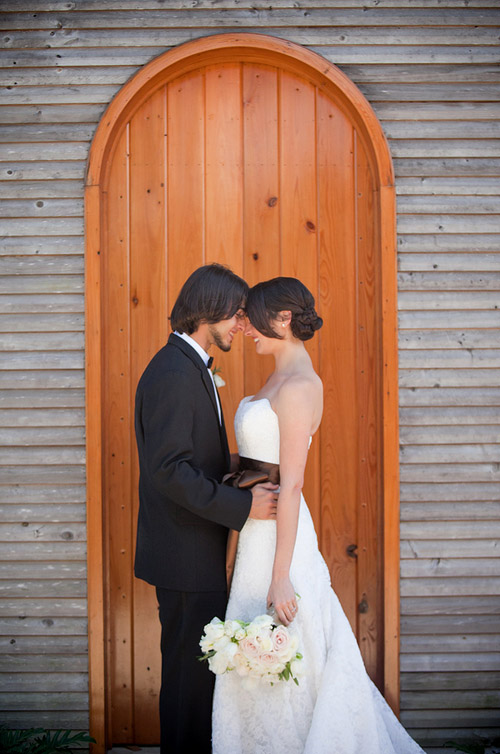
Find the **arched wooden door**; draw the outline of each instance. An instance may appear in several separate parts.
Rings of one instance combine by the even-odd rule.
[[[134,390],[144,367],[169,336],[168,315],[184,279],[199,265],[214,261],[227,264],[251,284],[278,275],[297,276],[312,290],[325,325],[308,347],[325,387],[325,417],[310,451],[305,492],[336,589],[358,639],[370,675],[397,705],[397,415],[395,341],[395,268],[393,191],[390,157],[377,120],[361,94],[335,67],[301,47],[268,37],[246,34],[205,38],[180,47],[151,62],[121,91],[104,116],[92,146],[87,185],[87,290],[90,673],[92,730],[101,738],[107,726],[107,743],[154,743],[158,742],[159,630],[154,589],[132,577],[138,482],[133,423]],[[231,420],[241,396],[256,392],[272,365],[255,354],[252,340],[237,337],[230,354],[214,353],[226,384],[220,392],[232,439]]]

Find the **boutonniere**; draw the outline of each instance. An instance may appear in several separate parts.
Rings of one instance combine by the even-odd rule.
[[[221,371],[222,371],[220,367],[216,367],[214,366],[211,371],[212,371],[214,382],[217,388],[221,388],[222,387],[226,384],[224,380],[220,375]]]

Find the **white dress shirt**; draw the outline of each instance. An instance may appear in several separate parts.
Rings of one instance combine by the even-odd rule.
[[[209,355],[199,344],[199,343],[186,333],[181,333],[175,330],[174,334],[181,338],[195,350],[201,358],[206,366],[208,365]],[[219,423],[222,423],[221,408],[218,393],[215,385],[214,376],[211,369],[208,369],[213,386],[215,395],[219,419]]]

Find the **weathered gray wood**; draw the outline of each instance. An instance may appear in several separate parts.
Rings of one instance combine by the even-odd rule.
[[[60,408],[83,407],[85,402],[84,391],[80,389],[65,389],[64,391],[56,390],[39,390],[35,391],[25,390],[6,390],[0,391],[0,408],[20,408],[25,409],[29,407],[35,408],[40,407],[44,408],[53,407]],[[20,479],[20,483],[27,483],[27,479],[24,482]]]
[[[32,598],[57,597],[71,597],[73,596],[82,597],[86,596],[86,584],[84,580],[73,580],[65,579],[55,580],[33,579],[20,582],[18,581],[5,580],[0,583],[0,595],[7,598],[22,597],[26,596]]]
[[[2,314],[13,313],[66,312],[84,312],[84,297],[80,294],[61,294],[56,297],[44,294],[34,295],[12,294],[14,295],[2,295],[0,302],[0,311]]]
[[[0,274],[4,275],[35,274],[41,274],[45,275],[56,274],[70,274],[83,273],[83,258],[79,256],[58,254],[53,256],[45,255],[41,257],[35,254],[26,256],[5,256],[0,258]]]
[[[73,123],[77,125],[84,123],[92,124],[95,128],[106,107],[105,103],[101,104],[86,104],[66,105],[62,107],[58,105],[2,105],[2,124],[33,124],[44,123],[48,124],[57,123]],[[88,51],[80,50],[81,59],[78,65],[85,65],[89,59]],[[63,168],[63,162],[58,167]],[[20,53],[16,50],[16,56]],[[10,51],[8,55],[12,58]]]
[[[482,177],[498,175],[500,159],[493,157],[487,159],[476,157],[450,157],[443,159],[425,157],[395,158],[394,163],[396,178],[400,176],[419,176],[423,175],[434,176],[472,176],[477,175]],[[478,229],[478,233],[496,232],[484,228],[482,232]],[[460,233],[459,229],[449,232]],[[409,230],[408,233],[417,232]],[[498,244],[494,250],[498,250]]]
[[[69,350],[73,347],[75,350],[83,347],[83,340],[82,333],[52,333],[28,333],[2,334],[0,337],[0,348],[7,350],[40,350],[44,351],[54,349]]]
[[[6,618],[2,626],[2,635],[0,635],[0,655],[10,654],[19,655],[48,654],[69,655],[73,654],[77,655],[86,653],[88,649],[87,644],[87,637],[81,627],[86,625],[85,619],[78,618],[78,632],[74,633],[75,623],[75,618],[70,618],[67,627],[67,634],[61,633],[52,636],[48,630],[51,626],[50,618],[46,618],[45,631],[29,633],[20,636],[15,627],[28,621],[30,625],[40,625],[42,618],[24,618]]]
[[[14,655],[8,656],[0,655],[0,672],[5,672],[18,673],[25,672],[34,673],[47,672],[51,673],[82,672],[86,673],[88,669],[88,658],[84,655],[75,655],[72,666],[72,658],[64,655],[60,656],[56,654],[54,655],[24,655],[26,656]]]
[[[65,692],[69,694],[76,692],[88,693],[88,678],[86,673],[72,671],[59,673],[55,672],[49,672],[44,675],[44,691],[47,693],[55,692],[60,693]],[[2,681],[2,692],[8,692],[12,695],[17,693],[40,692],[40,677],[39,673],[23,671],[6,674]]]
[[[74,504],[65,502],[63,503],[21,504],[17,503],[11,504],[0,504],[0,523],[22,522],[23,528],[28,528],[28,524],[35,522],[53,525],[60,522],[77,522],[85,525],[86,513],[84,504]],[[34,529],[25,536],[27,540],[32,539]],[[14,527],[9,527],[7,531],[15,531]],[[74,539],[64,536],[63,540]],[[42,536],[46,536],[45,529]],[[18,535],[15,539],[21,539]],[[83,535],[82,539],[86,539]]]
[[[198,8],[185,10],[169,9],[152,9],[145,13],[139,13],[135,7],[124,11],[117,9],[112,13],[96,10],[91,13],[81,12],[77,6],[73,12],[43,13],[31,14],[6,12],[0,20],[0,28],[5,30],[44,29],[68,30],[73,29],[115,29],[140,28],[144,29],[204,27],[213,25],[215,13]],[[351,8],[337,7],[334,18],[336,26],[376,27],[385,26],[420,27],[430,25],[435,26],[473,27],[499,25],[497,9],[447,8],[412,8]],[[231,7],[220,10],[217,16],[217,25],[222,28],[250,24],[255,27],[282,26],[332,26],[332,15],[328,8],[309,7],[307,12],[294,6],[286,8],[263,6],[247,8]]]
[[[436,691],[401,693],[401,705],[405,710],[418,709],[427,709],[431,708],[440,709],[497,709],[500,705],[500,691],[496,690],[481,690],[463,691],[448,690],[444,691]]]
[[[37,710],[35,715],[32,711],[10,710],[4,712],[0,711],[0,722],[9,727],[24,729],[28,729],[35,726],[43,727],[49,730],[56,730],[61,728],[88,732],[89,728],[89,717],[87,707],[85,710],[68,712],[63,710],[49,711],[43,711]]]
[[[401,388],[399,392],[401,406],[465,406],[470,405],[499,407],[500,403],[500,389],[496,388],[485,388],[480,391],[473,388]]]
[[[490,177],[478,177],[473,179],[469,177],[435,177],[422,176],[418,177],[400,177],[397,182],[396,189],[397,196],[423,195],[432,196],[443,196],[447,197],[460,195],[475,196],[481,195],[485,196],[490,195],[496,196],[498,192],[498,179]],[[470,124],[458,123],[457,125],[463,138],[465,132],[469,133]],[[478,123],[494,127],[496,137],[498,134],[495,121]],[[387,120],[383,125],[384,131],[388,134],[388,128],[396,124]],[[429,123],[422,122],[418,124],[419,129],[429,127]],[[400,128],[406,128],[413,125],[403,121]],[[441,138],[443,125],[436,123],[435,127],[439,129]],[[448,135],[452,124],[448,123],[446,128]]]
[[[150,14],[147,15],[153,28],[144,28],[141,22],[134,28],[94,28],[38,30],[10,30],[0,37],[0,48],[5,49],[50,48],[79,47],[95,47],[120,48],[159,46],[166,48],[178,45],[201,36],[209,36],[222,32],[258,32],[308,45],[338,45],[347,51],[350,46],[365,45],[371,46],[394,45],[394,28],[383,24],[373,27],[358,23],[363,16],[358,9],[352,24],[344,25],[337,23],[337,14],[335,14],[335,26],[331,26],[331,14],[324,28],[310,28],[302,23],[292,24],[288,17],[288,25],[283,26],[266,23],[255,24],[253,19],[246,24],[242,18],[240,24],[214,25],[214,14],[205,14],[207,21],[205,26],[198,27],[185,23],[188,11],[184,12],[181,27],[176,29],[169,16],[167,28],[159,28],[152,22]],[[451,55],[432,56],[435,63],[454,61],[458,63],[495,62],[499,59],[495,51],[487,50],[487,46],[498,44],[498,31],[494,28],[483,27],[480,36],[472,26],[467,27],[426,25],[410,28],[405,26],[397,14],[398,22],[397,40],[399,45],[444,45]],[[383,55],[370,57],[371,62],[383,62],[391,59],[387,51],[383,50]],[[422,63],[422,49],[412,50],[414,62]],[[393,57],[391,62],[406,62],[404,55],[408,48]],[[356,56],[344,57],[343,62],[356,62]],[[453,55],[453,46],[461,51],[461,58]],[[423,10],[423,14],[429,19],[428,11]],[[379,8],[371,11],[378,15]],[[200,23],[198,15],[194,23]],[[464,45],[471,46],[464,51]]]
[[[85,579],[86,571],[86,564],[84,559],[79,562],[70,562],[52,563],[49,558],[47,561],[41,558],[36,573],[39,579],[56,579],[63,580],[70,579],[76,582],[80,583]],[[19,558],[15,564],[3,563],[0,564],[0,571],[3,580],[9,576],[22,581],[33,577],[33,570],[31,564],[24,562]],[[19,549],[28,549],[27,546]]]
[[[453,539],[457,538],[462,539],[477,539],[500,538],[500,521],[488,523],[486,522],[477,522],[473,524],[466,522],[453,522],[445,523],[433,522],[413,524],[402,524],[401,529],[401,539]]]
[[[53,445],[84,445],[85,435],[83,427],[67,427],[63,428],[59,427],[44,428],[36,427],[27,427],[19,428],[10,427],[2,429],[2,435],[0,439],[1,444],[14,446]]]
[[[37,199],[41,198],[45,199],[64,198],[68,197],[82,199],[84,187],[82,181],[72,180],[64,180],[26,181],[19,182],[0,180],[0,198],[5,199],[24,199],[33,198]],[[54,126],[54,130],[62,128],[61,124]],[[17,130],[21,126],[13,126],[12,129]]]
[[[400,521],[425,521],[474,520],[492,520],[500,518],[500,501],[480,502],[453,502],[436,504],[435,502],[421,503],[410,503],[404,502],[401,504]]]
[[[402,616],[415,615],[470,615],[500,615],[500,596],[496,595],[492,596],[454,596],[443,595],[436,597],[402,598],[401,603],[401,612]]]
[[[16,694],[0,692],[0,704],[3,710],[37,710],[41,708],[45,710],[69,710],[73,709],[78,710],[86,709],[88,694],[85,692],[74,692],[70,694],[66,692],[39,693]]]
[[[500,290],[500,273],[496,271],[487,274],[480,272],[462,272],[447,270],[445,274],[441,273],[437,262],[433,262],[434,270],[430,272],[398,272],[398,288],[400,292],[398,298],[405,303],[407,309],[407,302],[405,298],[407,291],[418,291],[419,295],[425,291],[430,290],[437,291],[445,289],[446,291],[459,290],[463,296],[466,291],[485,290]],[[433,293],[438,302],[435,306],[439,307],[439,303],[443,296],[451,297],[449,293]],[[456,255],[449,254],[448,264],[451,264]],[[492,257],[497,256],[500,265],[500,255],[488,255]],[[425,302],[427,297],[423,295],[421,299]],[[497,261],[493,260],[488,263],[492,264]]]
[[[480,741],[486,737],[497,737],[500,733],[500,729],[497,725],[495,728],[489,726],[487,730],[479,726],[475,725],[465,729],[461,727],[450,727],[435,729],[411,727],[407,728],[409,734],[423,746],[428,754],[450,754],[450,748],[441,748],[438,743],[451,740],[459,742],[463,745],[470,745],[471,741]]]
[[[459,215],[434,214],[432,215],[403,215],[398,218],[397,228],[400,233],[480,233],[482,230],[486,233],[500,233],[500,217],[494,216],[468,215],[466,218]]]
[[[416,672],[403,674],[401,680],[401,689],[405,691],[422,691],[426,689],[433,690],[458,690],[466,688],[469,689],[488,689],[497,690],[500,686],[500,674],[497,672],[470,673],[464,672],[444,672],[420,673]]]
[[[36,235],[40,234],[49,235],[81,235],[83,232],[83,219],[79,217],[52,217],[50,218],[27,218],[23,219],[19,218],[5,219],[2,223],[4,229],[4,233],[11,236],[18,235]]]
[[[430,234],[428,236],[405,234],[398,238],[398,250],[401,252],[468,252],[493,252],[498,253],[500,250],[500,244],[497,234],[480,233],[472,235],[452,234]],[[500,172],[500,164],[499,162],[497,173]]]
[[[434,271],[445,272],[453,272],[455,280],[464,271],[468,271],[472,277],[472,285],[477,280],[483,278],[488,279],[489,275],[482,275],[483,272],[497,272],[500,265],[500,254],[462,253],[454,253],[450,252],[445,254],[409,253],[400,253],[398,257],[398,267],[401,276],[405,271],[420,272]]]
[[[399,156],[412,153],[408,151],[408,145],[404,148],[404,152],[400,150],[396,140],[411,139],[443,139],[443,124],[440,120],[426,122],[389,121],[384,120],[383,125],[384,134],[391,140],[391,144],[394,148],[393,154]],[[493,139],[498,138],[498,129],[494,121],[469,121],[466,126],[463,122],[451,121],[446,124],[446,134],[449,139],[464,139],[465,136],[476,139]],[[456,75],[456,66],[446,66],[454,73],[451,75]],[[458,155],[462,157],[465,152],[462,147]],[[369,81],[373,80],[368,73],[364,75]],[[453,156],[453,154],[446,150],[446,155]],[[429,77],[433,76],[432,72],[428,72]],[[344,73],[348,66],[343,66]],[[432,152],[425,152],[431,157]],[[477,71],[477,66],[471,68]],[[419,148],[415,144],[413,149]],[[498,79],[498,73],[494,74]],[[477,194],[473,190],[471,194]],[[451,148],[448,143],[447,149]]]
[[[57,104],[64,104],[68,102],[74,104],[83,103],[96,104],[100,103],[105,104],[109,103],[120,87],[116,85],[86,85],[59,87],[55,86],[49,87],[39,87],[35,86],[17,87],[9,89],[3,88],[3,94],[8,105]],[[67,159],[84,159],[86,155],[87,145],[82,144],[76,146],[72,157],[68,156]],[[41,154],[39,146],[35,145],[32,149],[27,150],[28,155],[33,155],[32,159],[40,159]],[[53,144],[53,157],[57,160],[57,152]],[[19,159],[31,159],[27,156]],[[73,154],[70,149],[68,155]],[[15,155],[10,159],[16,159]]]
[[[83,353],[76,351],[50,351],[46,352],[0,352],[0,370],[6,369],[30,370],[35,369],[55,369],[82,370],[84,366],[84,357]]]
[[[477,672],[488,671],[496,671],[500,670],[500,653],[485,652],[483,653],[459,653],[457,652],[448,654],[444,653],[420,654],[406,654],[402,653],[400,659],[401,668],[403,672],[415,672],[450,671],[454,669],[457,671],[473,671]],[[443,725],[443,721],[441,716],[441,725]],[[468,723],[464,723],[464,728],[467,724]]]
[[[431,483],[422,483],[402,484],[400,490],[402,501],[433,501],[437,502],[444,501],[470,501],[493,500],[500,500],[500,484],[491,482],[483,483],[474,482],[474,483],[459,482],[436,485]]]
[[[23,257],[29,255],[34,255],[47,256],[58,255],[64,256],[71,255],[83,255],[84,251],[84,237],[67,236],[51,237],[36,236],[34,237],[4,237],[0,239],[0,254],[8,256],[13,256],[17,255]]]
[[[7,199],[2,202],[2,213],[3,217],[15,218],[60,217],[81,217],[83,214],[83,200],[74,198],[68,199],[48,199],[44,198],[35,200],[11,199]],[[61,149],[60,145],[54,145],[54,151],[61,155]],[[40,155],[40,148],[37,151],[37,159]],[[27,145],[21,145],[21,149],[25,149]],[[43,149],[44,153],[46,146],[52,146],[44,144]],[[47,156],[50,157],[50,150]],[[29,159],[29,155],[25,156]]]
[[[400,459],[403,464],[439,463],[480,463],[489,461],[494,462],[499,460],[500,446],[494,443],[493,444],[449,445],[411,445],[403,446],[400,451]]]
[[[86,529],[84,521],[79,523],[69,518],[63,518],[61,523],[56,523],[57,519],[53,521],[39,520],[36,516],[33,523],[28,517],[21,522],[0,523],[0,541],[5,541],[9,542],[20,541],[28,542],[37,541],[82,541],[86,541]]]
[[[458,433],[456,424],[451,426],[425,427],[403,427],[400,431],[400,439],[403,444],[417,444],[468,443],[472,442],[485,443],[497,443],[500,439],[500,427],[488,425],[480,426],[471,426],[461,427]]]
[[[427,365],[430,369],[437,368],[469,368],[476,366],[479,368],[492,368],[500,366],[500,349],[478,349],[471,350],[439,349],[425,349],[419,350],[408,349],[402,350],[399,356],[399,365],[400,369],[421,368]]]
[[[498,424],[498,416],[488,408],[475,406],[459,407],[429,407],[405,408],[400,408],[400,426],[425,425],[430,425],[434,426],[452,424],[458,424],[460,425],[471,424],[483,425],[488,424]]]
[[[391,151],[395,159],[416,158],[423,157],[428,158],[437,157],[441,154],[443,158],[484,157],[498,157],[500,153],[500,144],[498,139],[490,139],[454,140],[438,139],[427,139],[422,145],[417,139],[395,139],[391,141]],[[447,212],[447,208],[443,208],[442,212]],[[418,98],[418,91],[413,95]],[[365,92],[365,96],[369,96],[369,93]]]
[[[490,214],[500,214],[500,196],[476,196],[466,195],[441,196],[437,201],[434,195],[418,195],[400,195],[398,199],[398,211],[404,213],[435,213],[437,208],[441,213]],[[426,141],[424,147],[427,154],[431,154],[431,148],[435,146]],[[435,140],[439,142],[437,146],[442,146],[444,140]],[[461,143],[455,141],[454,145],[458,148]],[[477,148],[478,142],[474,144]],[[500,145],[500,140],[497,140]]]
[[[457,634],[498,634],[498,615],[455,615],[451,616],[445,615],[437,616],[412,616],[403,617],[401,621],[401,631],[407,635],[442,634],[448,635]],[[497,684],[496,688],[500,688],[500,677],[495,674]],[[483,688],[481,684],[476,688]]]
[[[22,7],[23,12],[32,11],[42,12],[53,11],[62,12],[72,10],[76,8],[80,11],[124,10],[157,10],[165,7],[164,0],[71,0],[23,0]],[[436,0],[365,0],[363,8],[376,7],[395,8],[395,9],[412,7],[427,8],[434,10],[436,6]],[[307,8],[359,8],[359,0],[301,0],[300,7]],[[497,7],[494,0],[444,0],[438,4],[441,9],[448,8],[493,8]],[[241,9],[270,8],[264,0],[254,0],[245,2],[241,0],[219,0],[219,8],[237,8]],[[193,0],[169,0],[169,10],[193,9]],[[293,8],[297,7],[295,0],[274,0],[273,8]],[[4,0],[4,10],[15,12],[20,10],[19,0]],[[196,0],[196,6],[197,10],[214,8],[213,0]]]
[[[497,524],[493,521],[493,531],[491,537],[489,536],[490,522],[478,521],[472,524],[464,521],[442,522],[434,522],[427,520],[423,522],[401,522],[401,528],[403,532],[400,550],[402,559],[433,558],[484,558],[489,559],[496,556],[498,548],[498,537],[495,537],[494,529]],[[432,531],[435,527],[439,527],[435,538]],[[472,532],[467,539],[467,533],[471,528]],[[480,523],[483,528],[478,530]]]
[[[448,593],[454,595],[468,595],[472,593],[486,595],[497,595],[500,588],[500,578],[494,577],[447,577],[443,579],[434,576],[429,577],[402,579],[401,584],[401,596],[436,596],[444,593]],[[490,647],[485,651],[492,651],[492,647]],[[498,642],[494,645],[498,648]]]
[[[53,178],[58,179],[77,179],[84,180],[85,169],[86,163],[83,161],[51,161],[17,162],[9,162],[5,163],[0,166],[0,179],[5,180],[49,180]]]
[[[19,483],[24,484],[83,484],[85,481],[85,469],[83,465],[36,465],[24,467],[21,465],[12,465],[9,467],[2,467],[2,473],[3,481],[8,485]],[[65,394],[67,391],[56,391]]]
[[[46,86],[61,85],[68,86],[79,85],[110,84],[122,86],[137,70],[137,66],[121,66],[115,65],[104,67],[90,66],[92,67],[49,68],[43,72],[43,81]],[[41,80],[38,70],[29,68],[12,70],[10,67],[6,69],[0,69],[0,85],[12,87],[36,85]],[[82,125],[77,131],[82,134],[88,134],[92,132],[89,128]],[[86,139],[91,137],[85,136],[81,139],[75,136],[74,141]],[[44,139],[35,138],[34,141],[39,141]]]
[[[497,331],[488,329],[484,330],[478,329],[446,329],[436,330],[428,329],[426,330],[414,329],[405,330],[399,331],[399,349],[451,348],[455,349],[462,348],[496,348],[498,345]]]
[[[73,429],[79,427],[84,427],[85,423],[85,412],[80,409],[34,409],[26,410],[10,409],[0,410],[0,426],[7,428],[12,427],[69,427]]]
[[[85,463],[85,453],[84,449],[77,447],[41,447],[43,448],[34,447],[30,448],[20,447],[10,449],[6,448],[2,451],[2,461],[5,465],[18,466],[16,465],[61,464],[76,465]]]
[[[401,716],[401,720],[405,726],[411,726],[415,725],[424,726],[433,726],[439,719],[442,725],[455,725],[465,727],[482,725],[486,726],[491,725],[498,725],[498,710],[473,710],[469,711],[459,710],[447,710],[443,713],[439,710],[418,710],[406,711]]]
[[[398,307],[400,311],[439,310],[482,309],[494,309],[498,303],[500,296],[499,291],[469,290],[449,290],[440,291],[434,290],[430,291],[418,290],[402,290],[398,297]],[[453,288],[453,276],[451,276],[451,285]]]
[[[33,617],[21,618],[0,618],[0,633],[2,637],[33,637],[37,636],[48,637],[58,637],[57,641],[50,642],[52,650],[60,640],[63,654],[65,645],[74,649],[75,645],[82,647],[82,642],[74,642],[74,637],[87,637],[87,619],[82,617],[63,617],[49,617],[37,618]]]
[[[86,498],[85,493],[85,486],[81,485],[72,486],[70,485],[60,485],[54,486],[46,485],[42,486],[38,485],[16,485],[10,486],[3,483],[0,487],[0,503],[23,505],[63,502],[67,504],[85,502]]]
[[[485,576],[487,577],[500,575],[500,559],[482,558],[465,558],[461,557],[455,558],[438,557],[431,559],[426,559],[422,558],[410,560],[401,560],[401,577],[410,579],[414,578],[437,577],[456,577],[469,576],[474,577]]]
[[[499,383],[499,377],[498,370],[494,368],[488,369],[481,369],[477,368],[469,369],[463,368],[457,369],[447,368],[445,369],[422,369],[418,370],[404,369],[400,371],[399,383],[401,387],[475,387],[496,387]]]
[[[83,314],[77,313],[68,313],[38,313],[35,318],[30,314],[6,314],[1,318],[0,325],[0,332],[10,333],[15,332],[45,332],[82,331],[84,323]]]
[[[494,328],[500,326],[500,310],[492,311],[423,311],[399,312],[399,321],[401,329],[412,328],[427,328],[436,329],[457,328]]]
[[[0,556],[5,561],[12,561],[16,562],[20,559],[28,566],[24,575],[34,572],[33,562],[39,563],[44,559],[49,560],[56,565],[61,561],[68,563],[73,561],[81,563],[85,561],[86,553],[86,548],[85,543],[70,540],[62,542],[38,542],[20,543],[16,542],[0,543]],[[18,566],[13,567],[12,562],[9,566],[9,573],[14,574]],[[85,577],[83,572],[82,578]]]

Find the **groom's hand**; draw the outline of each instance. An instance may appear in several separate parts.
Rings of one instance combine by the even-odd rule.
[[[252,494],[252,506],[249,514],[249,518],[264,520],[276,518],[278,494],[278,485],[267,482],[255,485],[251,490]]]

